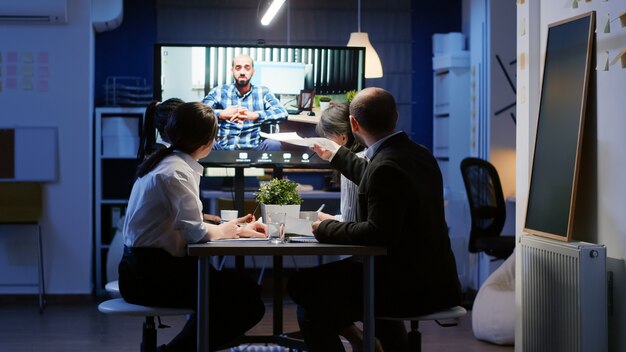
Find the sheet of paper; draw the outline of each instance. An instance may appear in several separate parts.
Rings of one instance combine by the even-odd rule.
[[[285,233],[289,234],[293,234],[303,236],[314,236],[312,232],[311,221],[304,219],[299,219],[288,217],[286,223]]]
[[[302,140],[303,138],[298,135],[297,132],[275,133],[268,133],[264,132],[260,132],[261,137],[275,140],[279,141],[296,140]]]
[[[289,238],[289,242],[300,243],[316,243],[318,242],[316,238],[315,237],[303,236],[295,236]]]
[[[267,241],[270,239],[266,238],[238,238],[234,239],[224,239],[207,242],[207,243],[216,242],[230,242],[249,241]]]
[[[334,143],[328,139],[321,137],[317,137],[303,138],[299,136],[296,132],[280,133],[276,133],[270,134],[264,132],[260,132],[261,137],[275,140],[291,144],[302,146],[311,147],[315,144],[327,149],[332,150],[337,149]]]

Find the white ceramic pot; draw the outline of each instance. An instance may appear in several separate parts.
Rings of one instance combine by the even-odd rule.
[[[267,213],[278,212],[285,212],[287,216],[286,224],[288,227],[289,219],[299,219],[301,205],[282,205],[264,204],[260,204],[261,210],[261,215],[264,221],[265,221]]]

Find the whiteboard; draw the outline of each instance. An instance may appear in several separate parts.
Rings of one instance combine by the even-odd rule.
[[[251,80],[253,85],[258,85],[267,87],[273,94],[284,94],[299,95],[305,84],[305,63],[271,62],[257,62],[254,64],[255,72]]]
[[[0,129],[14,129],[14,150],[13,167],[14,173],[13,177],[6,177],[0,178],[0,182],[30,181],[37,182],[45,182],[56,181],[58,178],[58,139],[56,127],[19,127],[13,128],[0,126]]]

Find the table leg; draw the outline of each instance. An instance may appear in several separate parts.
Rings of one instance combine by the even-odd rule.
[[[283,286],[282,282],[283,256],[273,256],[273,317],[273,336],[280,336],[283,332]]]
[[[209,278],[210,256],[200,256],[198,260],[198,299],[196,315],[197,319],[197,352],[209,352]]]
[[[363,340],[364,346],[364,351],[369,352],[374,352],[375,325],[374,306],[375,289],[374,288],[374,256],[365,256],[363,266],[364,299],[363,304],[364,304],[363,311],[363,328],[364,336]]]

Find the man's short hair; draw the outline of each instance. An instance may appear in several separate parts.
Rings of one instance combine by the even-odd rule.
[[[395,130],[397,118],[397,111],[395,99],[389,92],[381,88],[371,87],[362,90],[355,96],[350,105],[350,113],[359,123],[363,128],[369,132],[390,132]]]
[[[250,55],[242,53],[234,56],[231,62],[231,67],[234,67],[235,63],[235,59],[242,57],[246,57],[250,59],[252,67],[254,68],[254,60]]]

